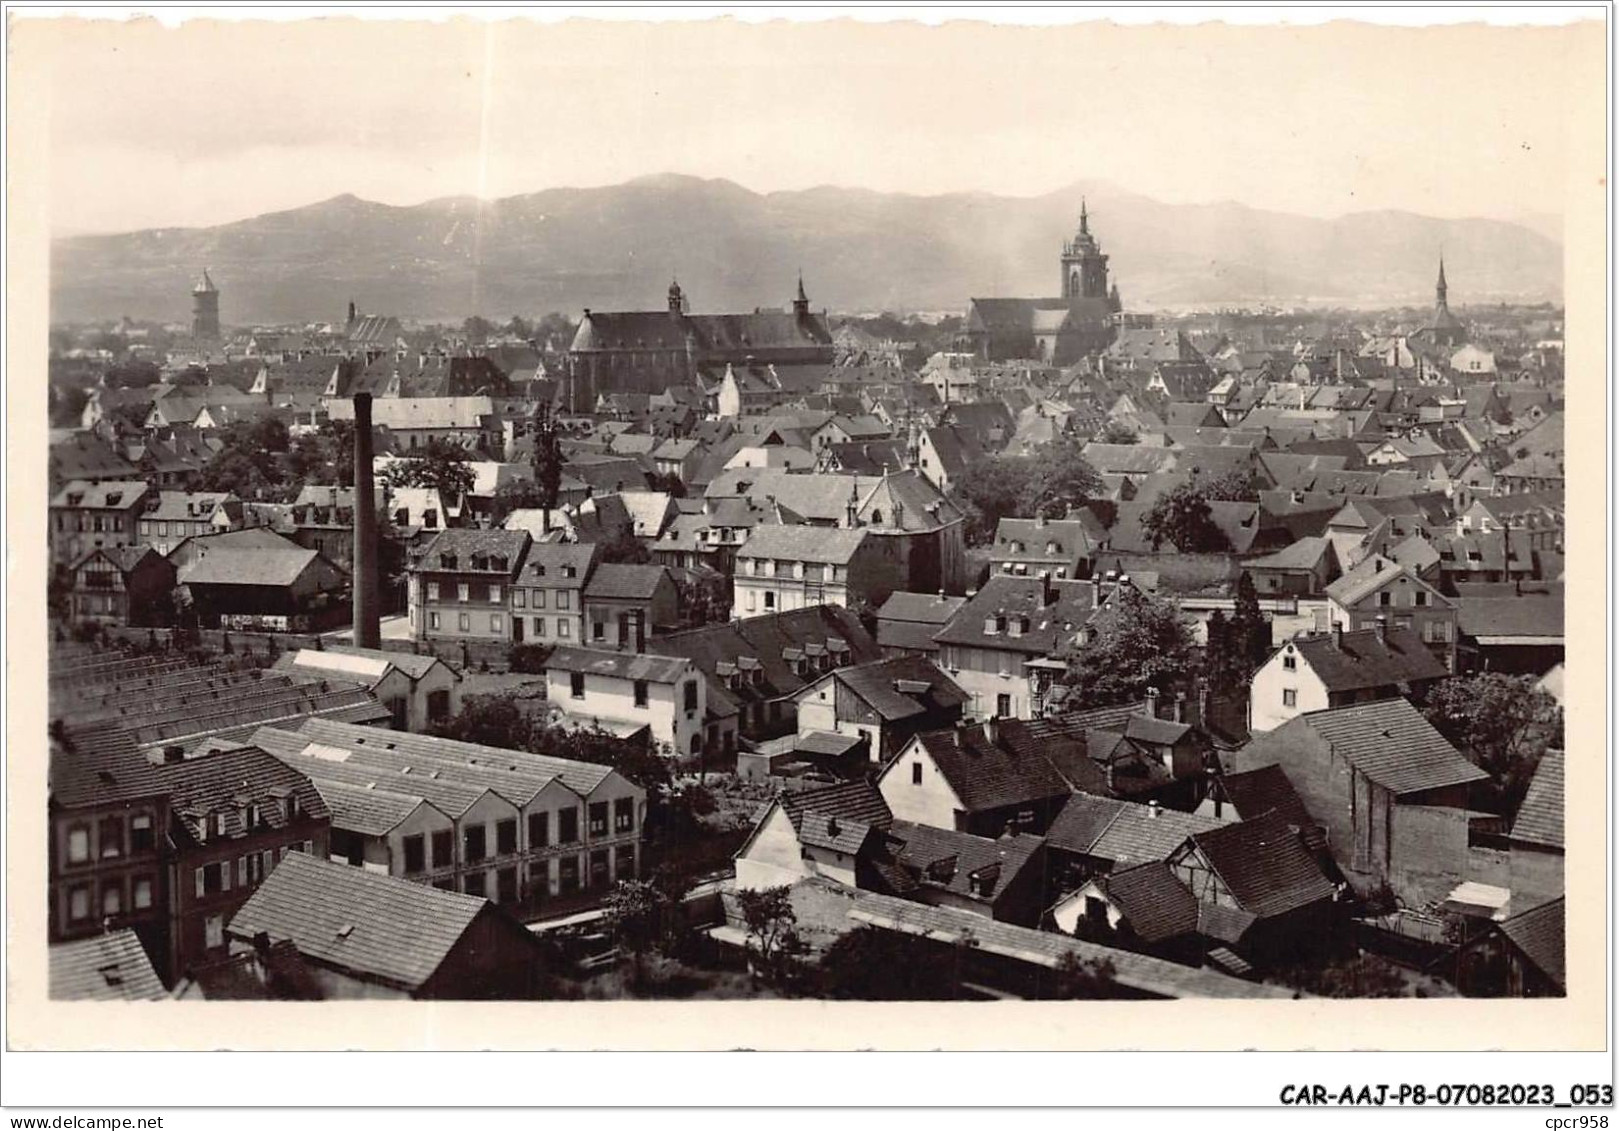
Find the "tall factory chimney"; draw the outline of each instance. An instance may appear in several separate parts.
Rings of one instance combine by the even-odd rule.
[[[353,597],[353,641],[356,647],[380,649],[380,612],[378,592],[378,549],[373,461],[372,398],[370,393],[360,392],[354,395],[354,487],[355,495],[352,593]]]

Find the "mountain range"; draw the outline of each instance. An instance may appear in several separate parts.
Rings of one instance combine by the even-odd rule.
[[[1556,218],[1442,219],[1393,210],[1321,219],[1226,203],[1170,204],[1092,181],[1031,198],[967,193],[919,196],[835,187],[758,194],[729,181],[661,174],[601,188],[558,188],[490,201],[458,196],[398,207],[347,196],[217,226],[64,237],[52,243],[52,318],[64,322],[129,317],[170,320],[188,317],[190,285],[205,265],[221,290],[221,315],[226,324],[341,319],[351,298],[365,312],[457,321],[474,312],[493,318],[595,309],[660,309],[670,280],[677,276],[693,311],[735,311],[787,305],[801,270],[813,306],[838,312],[962,310],[976,296],[1047,296],[1058,292],[1060,246],[1075,230],[1082,197],[1128,310],[1268,304],[1365,306],[1430,303],[1438,256],[1445,256],[1453,303],[1562,299],[1562,251]]]

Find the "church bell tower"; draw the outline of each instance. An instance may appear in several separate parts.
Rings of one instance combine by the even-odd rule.
[[[1073,240],[1064,243],[1061,260],[1062,280],[1062,298],[1070,300],[1084,298],[1106,300],[1109,296],[1107,274],[1107,256],[1101,252],[1098,243],[1088,228],[1088,209],[1083,198],[1078,231]]]

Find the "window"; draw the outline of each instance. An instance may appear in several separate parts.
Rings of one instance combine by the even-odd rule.
[[[430,719],[439,720],[447,718],[449,714],[450,693],[446,690],[441,689],[428,692],[428,714]]]
[[[1297,659],[1295,654],[1288,653],[1283,655],[1282,665],[1284,670],[1289,671],[1296,671],[1297,667]]]
[[[1392,594],[1386,590],[1378,593],[1378,606],[1387,607],[1392,604]]]
[[[772,591],[766,591],[764,594],[764,606],[767,610],[776,608],[776,594]]]
[[[429,581],[426,586],[426,596],[429,601],[438,601],[440,598],[440,590],[439,583],[435,581]]]
[[[102,916],[116,916],[122,913],[122,885],[117,883],[111,883],[102,887]]]
[[[605,639],[605,622],[600,620],[592,620],[592,639],[598,641]]]
[[[614,832],[623,833],[632,831],[634,827],[635,811],[635,802],[633,798],[619,798],[614,801]]]
[[[634,876],[636,868],[636,846],[631,843],[616,846],[614,850],[614,859],[615,875],[620,879],[626,879]]]
[[[634,706],[645,709],[648,705],[648,685],[646,680],[634,680],[633,685]]]
[[[579,672],[570,673],[570,694],[573,699],[583,699],[585,696],[585,683],[584,674]]]
[[[470,601],[470,585],[467,583],[458,583],[458,600],[463,603]]]
[[[69,861],[73,863],[83,863],[90,860],[90,829],[86,826],[73,826],[68,830],[67,851]]]
[[[1294,689],[1284,689],[1282,693],[1282,700],[1283,706],[1291,708],[1297,706],[1297,691]]]
[[[565,639],[571,638],[571,622],[563,618],[558,618],[557,627],[557,637]]]
[[[458,616],[458,627],[460,631],[465,632],[470,631],[470,616],[466,613],[460,613]]]
[[[464,831],[464,860],[469,864],[479,862],[486,858],[487,850],[487,831],[485,826],[481,824],[468,826]]]
[[[453,833],[447,830],[432,833],[432,868],[439,869],[453,866]]]
[[[496,827],[497,855],[508,855],[517,853],[517,820],[513,818],[498,822]]]
[[[922,785],[924,769],[921,761],[914,761],[911,765],[911,779],[913,785]]]
[[[500,603],[503,597],[502,586],[498,584],[490,584],[488,591],[488,599],[490,603]]]
[[[569,610],[571,607],[571,593],[566,590],[559,590],[556,596],[556,608],[559,610]]]
[[[751,588],[746,591],[746,607],[749,612],[756,611],[757,607],[757,593]]]
[[[152,906],[153,890],[152,881],[148,878],[137,878],[133,885],[133,905],[136,910],[147,909]]]
[[[263,853],[255,853],[241,859],[247,884],[255,885],[263,880],[265,872],[265,862]]]
[[[1428,594],[1424,591],[1419,590],[1414,594],[1415,606],[1422,607],[1427,605]]]
[[[441,628],[440,614],[437,612],[430,612],[428,615],[429,628],[435,630]]]
[[[426,847],[423,835],[415,834],[403,838],[404,860],[404,870],[406,874],[416,874],[426,871]]]
[[[503,632],[503,618],[501,614],[491,614],[489,622],[491,632]]]
[[[526,608],[526,591],[522,589],[514,589],[513,596],[513,603],[514,607],[519,609]]]
[[[542,589],[532,590],[532,607],[535,609],[542,609],[546,608],[546,591]]]
[[[530,852],[545,847],[549,844],[548,818],[550,814],[541,812],[530,814],[528,821],[528,835]]]
[[[497,871],[497,899],[501,902],[514,902],[517,898],[517,868],[504,868]]]
[[[479,897],[487,896],[487,873],[479,871],[468,873],[465,878],[464,888],[466,894]]]
[[[590,870],[589,879],[589,885],[592,890],[599,890],[608,886],[611,881],[610,874],[609,854],[607,850],[599,850],[591,853],[589,863]]]
[[[195,871],[196,895],[203,896],[216,894],[226,889],[221,865],[217,862],[203,866]]]
[[[560,894],[566,894],[577,892],[580,886],[580,871],[578,857],[563,857],[558,862],[558,885]]]
[[[607,832],[608,826],[609,806],[606,802],[590,803],[588,830],[589,836],[593,838],[604,836]]]
[[[71,889],[69,893],[68,908],[69,920],[80,921],[90,918],[91,890],[89,885],[81,885]]]
[[[223,915],[209,915],[205,921],[205,948],[212,949],[220,947],[224,944],[223,928],[224,924]]]
[[[1012,698],[1010,694],[1005,693],[997,694],[996,709],[996,717],[1009,717],[1012,713]]]
[[[559,812],[558,844],[568,844],[577,843],[579,839],[579,816],[577,808],[568,808]]]
[[[688,712],[695,712],[698,707],[698,685],[696,680],[688,680],[684,685],[683,691],[684,701],[684,709]]]

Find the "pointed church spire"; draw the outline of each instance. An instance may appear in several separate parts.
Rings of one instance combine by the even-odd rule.
[[[1082,204],[1080,222],[1080,233],[1083,235],[1088,234],[1088,211],[1086,198],[1082,195]]]
[[[1439,268],[1436,289],[1437,302],[1442,305],[1446,304],[1448,288],[1445,272],[1443,253],[1441,253],[1439,261]]]
[[[809,301],[804,286],[801,267],[798,273],[798,280],[796,297],[793,303],[793,308],[796,315],[800,317],[807,317],[809,313]]]

